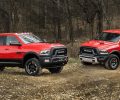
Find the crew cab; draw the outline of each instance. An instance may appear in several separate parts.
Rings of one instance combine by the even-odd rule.
[[[91,64],[104,64],[105,68],[113,70],[117,69],[119,65],[120,61],[120,31],[119,29],[115,29],[113,30],[106,30],[101,33],[98,37],[92,40],[88,41],[84,43],[80,46],[80,54],[79,56],[82,63],[86,65]]]
[[[64,45],[57,43],[49,44],[51,43],[45,43],[43,40],[31,33],[1,33],[0,36],[0,71],[3,71],[5,67],[16,67],[24,68],[27,74],[30,75],[34,76],[41,72],[43,68],[49,69],[48,70],[52,73],[60,73],[62,70],[64,65],[67,64],[68,60],[67,53],[67,49]]]

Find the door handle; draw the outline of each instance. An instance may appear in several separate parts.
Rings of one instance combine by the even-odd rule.
[[[6,49],[4,50],[8,50],[10,49]]]

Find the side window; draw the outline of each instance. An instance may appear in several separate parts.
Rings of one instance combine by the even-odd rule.
[[[11,42],[19,43],[18,39],[14,36],[7,36],[6,43],[6,45],[10,45]]]
[[[0,46],[1,46],[5,45],[6,37],[4,36],[0,36]]]

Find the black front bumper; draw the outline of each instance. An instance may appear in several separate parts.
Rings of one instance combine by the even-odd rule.
[[[58,65],[63,66],[66,64],[67,64],[68,60],[68,56],[58,56],[54,57],[44,56],[40,56],[39,59],[40,59],[40,63],[42,67],[47,67],[60,66]]]
[[[91,55],[80,54],[79,56],[81,61],[85,62],[89,62],[95,64],[100,64],[98,63],[103,64],[107,61],[107,60],[109,56],[110,55],[95,55],[97,56],[93,55],[95,56]]]
[[[100,55],[96,57],[98,58],[97,59],[99,63],[105,63],[109,57],[109,55]]]

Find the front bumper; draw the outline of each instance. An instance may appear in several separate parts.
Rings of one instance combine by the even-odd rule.
[[[88,62],[94,64],[100,64],[98,63],[103,64],[104,64],[108,58],[110,56],[108,55],[97,55],[95,56],[91,55],[93,56],[89,55],[79,55],[81,61],[84,62]]]
[[[41,57],[40,58],[40,64],[44,67],[48,67],[56,65],[63,65],[67,64],[68,60],[68,56],[64,56],[52,57],[47,56],[43,56]]]

